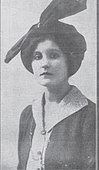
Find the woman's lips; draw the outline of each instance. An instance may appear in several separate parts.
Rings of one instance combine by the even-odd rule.
[[[52,74],[48,72],[44,72],[40,74],[40,76],[47,75],[52,75]]]

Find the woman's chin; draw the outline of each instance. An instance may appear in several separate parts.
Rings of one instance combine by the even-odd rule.
[[[51,85],[51,83],[49,82],[40,82],[39,84],[42,86],[46,86],[46,87]]]
[[[45,87],[53,85],[53,82],[49,79],[44,79],[37,82],[42,86],[47,86]]]

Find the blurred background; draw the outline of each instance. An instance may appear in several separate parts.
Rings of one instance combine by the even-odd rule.
[[[21,38],[29,29],[32,25],[38,23],[39,19],[41,13],[47,6],[52,0],[20,0],[22,1],[16,0],[1,0],[1,59],[1,123],[2,135],[1,139],[2,151],[2,170],[16,170],[17,162],[18,161],[17,154],[17,146],[19,125],[19,121],[20,115],[22,111],[27,105],[31,104],[34,97],[39,95],[41,91],[40,87],[35,82],[32,74],[27,71],[22,64],[19,53],[9,64],[4,64],[4,59],[7,52],[17,40]],[[80,69],[74,76],[69,79],[70,83],[76,85],[82,92],[87,97],[94,102],[96,102],[96,62],[97,64],[96,55],[97,50],[96,47],[97,44],[96,39],[97,35],[96,34],[96,29],[97,25],[96,20],[96,0],[87,0],[87,10],[81,12],[73,16],[65,18],[60,21],[62,21],[69,24],[73,24],[81,34],[85,37],[87,44],[87,51],[85,54],[85,58]]]

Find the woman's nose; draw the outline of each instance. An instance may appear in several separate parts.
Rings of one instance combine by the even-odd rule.
[[[42,68],[46,68],[45,69],[49,68],[50,64],[49,60],[47,56],[48,55],[43,55],[42,62]]]

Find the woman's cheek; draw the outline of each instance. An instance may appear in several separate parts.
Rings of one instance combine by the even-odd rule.
[[[60,61],[56,60],[52,62],[51,65],[52,67],[56,69],[59,68],[60,68]]]
[[[38,74],[38,69],[39,71],[38,67],[38,64],[35,63],[35,61],[32,65],[32,67],[34,74]]]

